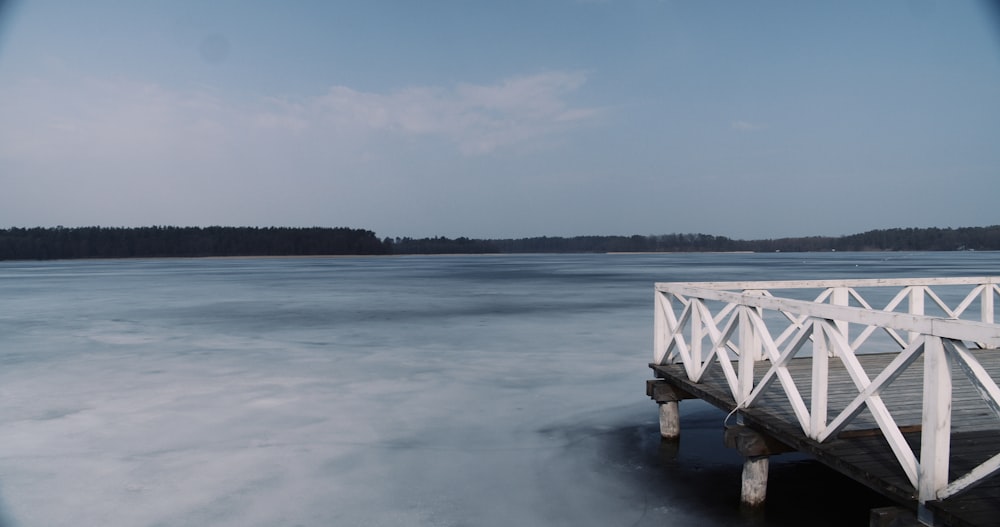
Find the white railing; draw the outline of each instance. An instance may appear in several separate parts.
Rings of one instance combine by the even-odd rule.
[[[668,283],[656,283],[654,364],[682,364],[689,381],[700,382],[710,368],[719,367],[738,410],[763,404],[763,395],[780,391],[788,400],[797,423],[807,437],[820,443],[836,437],[867,408],[890,446],[905,475],[916,490],[919,502],[945,499],[971,487],[1000,470],[1000,451],[966,474],[949,481],[952,392],[951,366],[958,365],[996,418],[1000,420],[1000,388],[972,351],[1000,348],[1000,325],[995,323],[994,300],[1000,292],[1000,277],[926,278],[915,279]],[[881,395],[921,355],[923,360],[920,462],[918,461]],[[846,406],[830,409],[828,377],[831,360],[841,360],[856,389]],[[795,357],[811,357],[808,405],[788,367]],[[893,360],[872,379],[862,366],[863,354],[894,352]],[[874,308],[866,298],[888,300],[884,308]]]

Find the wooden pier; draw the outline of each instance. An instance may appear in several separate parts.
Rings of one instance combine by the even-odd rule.
[[[682,433],[677,404],[684,399],[700,398],[730,413],[724,441],[744,454],[743,500],[753,506],[765,500],[768,456],[790,451],[801,451],[899,503],[926,525],[967,526],[1000,526],[1000,418],[1000,326],[994,320],[994,302],[1000,292],[999,277],[870,280],[682,283],[656,283],[654,359],[650,365],[656,379],[647,382],[647,392],[660,406],[661,434],[668,440]]]

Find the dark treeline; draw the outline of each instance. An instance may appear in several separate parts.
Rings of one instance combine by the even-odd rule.
[[[397,238],[391,242],[394,254],[435,254],[450,253],[455,254],[478,253],[575,253],[598,252],[665,252],[724,251],[743,250],[739,242],[723,237],[701,234],[671,234],[654,236],[598,236],[558,237],[538,237],[514,239],[490,239],[486,240],[462,238],[450,239],[441,237],[417,239],[405,238]]]
[[[705,234],[685,234],[614,236],[542,237],[513,239],[425,238],[385,238],[380,241],[372,231],[348,228],[168,227],[115,228],[101,227],[64,228],[22,228],[0,229],[0,260],[158,257],[254,256],[425,254],[552,253],[621,252],[718,252],[741,251],[767,252],[868,251],[917,251],[1000,250],[1000,225],[987,227],[949,228],[910,228],[875,230],[842,237],[809,237],[751,240],[740,240]]]
[[[97,227],[15,228],[0,231],[0,259],[56,259],[156,257],[251,256],[328,255],[387,254],[386,246],[371,231],[346,228],[163,227],[119,228]]]
[[[751,250],[765,252],[772,251],[807,252],[836,250],[841,251],[944,251],[967,250],[1000,250],[1000,225],[984,227],[944,228],[900,228],[876,230],[840,237],[819,237],[789,238],[744,242]]]
[[[874,251],[942,251],[965,250],[1000,250],[1000,225],[987,227],[949,228],[904,228],[877,230],[841,237],[802,237],[754,240],[740,240],[705,234],[685,234],[614,236],[542,237],[512,239],[424,238],[420,239],[400,238],[384,240],[394,254],[489,253],[563,253],[596,252],[725,252],[740,251],[763,252]]]

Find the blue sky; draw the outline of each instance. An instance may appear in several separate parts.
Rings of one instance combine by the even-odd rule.
[[[644,0],[428,1],[95,1],[24,1],[7,3],[0,30],[0,226],[169,225],[347,226],[373,229],[381,236],[521,237],[543,235],[706,233],[742,238],[847,234],[880,228],[1000,224],[1000,19],[986,2],[925,0],[873,2],[736,2]]]

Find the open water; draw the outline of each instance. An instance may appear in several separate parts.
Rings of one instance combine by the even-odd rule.
[[[988,275],[1000,271],[1000,253],[915,253],[555,255],[0,262],[0,526],[596,526],[867,525],[868,508],[889,504],[803,456],[781,456],[772,461],[768,506],[758,514],[741,513],[738,504],[741,458],[720,444],[724,415],[700,401],[682,402],[682,438],[676,450],[659,443],[656,406],[643,392],[651,355],[653,282],[674,281]]]

